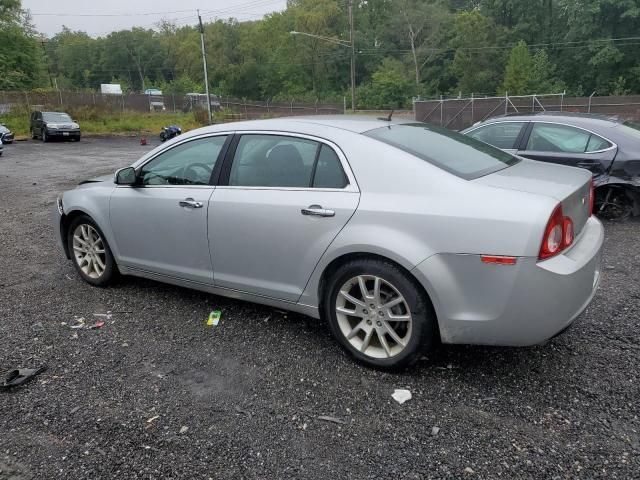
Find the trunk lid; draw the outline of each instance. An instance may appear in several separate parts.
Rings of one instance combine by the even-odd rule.
[[[520,162],[510,167],[472,181],[492,187],[519,191],[551,197],[561,203],[564,215],[570,217],[574,224],[574,229],[576,237],[580,234],[589,216],[589,206],[590,184],[592,176],[590,172],[582,169],[524,159]]]

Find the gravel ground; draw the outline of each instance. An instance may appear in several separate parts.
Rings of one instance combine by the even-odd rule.
[[[146,152],[136,139],[87,139],[78,144],[21,142],[6,147],[0,166],[0,369],[48,365],[48,370],[28,385],[0,395],[0,479],[183,478],[196,479],[277,478],[536,478],[596,478],[621,479],[640,478],[640,343],[637,330],[640,311],[640,221],[607,224],[602,286],[588,310],[567,333],[542,346],[521,349],[445,346],[404,374],[388,374],[362,368],[347,358],[330,337],[325,323],[259,306],[134,278],[124,278],[115,288],[97,289],[82,282],[56,245],[50,225],[50,212],[56,194],[91,176],[113,172]],[[76,317],[107,320],[102,329],[71,330]],[[223,309],[223,322],[216,328],[206,328],[205,319],[214,307]],[[409,388],[414,398],[400,406],[390,397],[395,388]],[[319,416],[337,417],[341,423],[320,420]],[[111,318],[93,316],[111,311]]]

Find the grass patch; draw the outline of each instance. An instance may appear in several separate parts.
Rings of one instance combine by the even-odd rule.
[[[133,112],[103,113],[97,112],[92,109],[80,108],[75,111],[71,110],[67,112],[80,124],[82,135],[100,134],[104,135],[131,134],[159,134],[163,126],[175,124],[181,127],[183,132],[204,126],[196,118],[192,112],[186,113],[145,113]],[[16,137],[30,137],[30,121],[28,113],[13,113],[0,114],[0,123],[4,123],[15,133]]]

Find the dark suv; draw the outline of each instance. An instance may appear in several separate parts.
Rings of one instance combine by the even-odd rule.
[[[44,143],[53,138],[67,139],[79,141],[81,137],[80,127],[67,113],[59,112],[47,112],[35,111],[31,113],[30,126],[32,139],[41,138]]]

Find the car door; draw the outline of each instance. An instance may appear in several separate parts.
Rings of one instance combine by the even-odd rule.
[[[137,169],[138,182],[133,186],[117,186],[113,191],[110,202],[110,218],[118,255],[118,262],[128,267],[202,283],[213,284],[213,272],[209,248],[207,225],[207,215],[209,200],[214,189],[212,179],[219,170],[219,163],[227,144],[227,135],[201,137],[187,140],[166,149]]]
[[[359,199],[359,193],[355,180],[341,151],[334,145],[308,136],[273,133],[242,133],[236,137],[227,158],[220,183],[211,197],[209,212],[209,229],[216,286],[293,302],[298,300],[315,266],[329,245],[355,212]]]
[[[480,126],[466,133],[473,138],[511,153],[516,153],[518,145],[524,132],[525,127],[529,122],[521,121],[503,121]]]
[[[522,149],[518,151],[518,155],[535,160],[583,168],[590,170],[596,179],[607,173],[617,153],[616,145],[603,137],[584,129],[573,126],[548,122],[533,122],[522,144]]]

